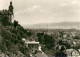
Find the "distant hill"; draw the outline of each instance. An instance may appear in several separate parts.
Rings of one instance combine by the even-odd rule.
[[[35,29],[80,29],[80,22],[62,22],[60,23],[45,23],[41,24],[29,25],[24,26],[24,28]]]

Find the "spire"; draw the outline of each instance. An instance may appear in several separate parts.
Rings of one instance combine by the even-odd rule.
[[[12,1],[11,0],[10,5],[12,5]]]
[[[9,10],[13,15],[13,8],[14,10],[12,3],[12,1],[11,1],[9,6]]]
[[[10,2],[10,4],[12,4],[12,0]]]

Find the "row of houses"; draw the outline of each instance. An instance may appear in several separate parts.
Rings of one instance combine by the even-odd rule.
[[[77,49],[77,50],[73,48],[76,47],[80,42],[80,40],[75,39],[71,38],[67,38],[67,35],[63,35],[63,38],[61,39],[63,43],[66,43],[64,44],[68,43],[70,45],[70,49],[65,48],[67,49],[65,51],[67,52],[65,52],[67,55],[67,57],[80,57],[80,49]],[[60,46],[61,46],[61,45],[60,44]],[[60,50],[60,47],[59,48]]]

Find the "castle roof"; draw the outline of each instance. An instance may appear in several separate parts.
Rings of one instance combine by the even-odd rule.
[[[10,11],[6,10],[0,10],[0,15],[12,15],[12,13]]]

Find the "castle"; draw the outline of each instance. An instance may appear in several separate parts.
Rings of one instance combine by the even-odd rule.
[[[12,4],[12,2],[11,0],[8,10],[3,10],[5,9],[1,10],[0,11],[0,21],[4,20],[6,19],[6,22],[11,22],[12,20],[12,16],[14,15],[13,10],[14,8]],[[5,22],[5,21],[4,21],[4,22]]]

